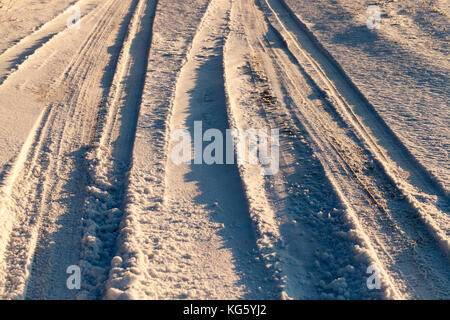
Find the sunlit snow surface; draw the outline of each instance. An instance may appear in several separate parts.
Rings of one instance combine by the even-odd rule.
[[[40,0],[7,0],[0,3],[0,298],[36,299],[448,299],[450,290],[449,145],[449,1],[281,0]],[[278,129],[279,150],[274,174],[262,174],[268,163],[246,161],[206,164],[173,162],[173,155],[179,143],[171,138],[178,129],[193,134],[196,122],[225,135],[226,130]],[[224,151],[226,157],[240,157],[240,149]]]

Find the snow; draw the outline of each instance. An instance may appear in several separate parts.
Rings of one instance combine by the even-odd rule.
[[[449,1],[283,0],[54,0],[16,0],[0,4],[0,298],[13,299],[448,299],[450,290],[449,149],[448,37]],[[193,149],[211,151],[220,141],[195,141],[199,123],[204,131],[229,143],[227,132],[262,130],[271,134],[271,171],[261,152],[251,160],[241,156],[248,150],[224,148],[224,158],[243,160],[214,163],[190,161],[173,160],[173,155],[180,147],[176,132],[192,134]],[[67,272],[73,265],[81,267],[81,289],[72,291],[66,286]],[[71,5],[78,6],[81,14],[80,29],[67,28]],[[367,24],[369,5],[379,6],[381,23],[372,29]],[[368,283],[375,278],[381,286],[374,289]]]
[[[370,1],[359,0],[351,1],[300,1],[284,0],[309,28],[325,48],[330,52],[391,128],[413,154],[445,188],[448,193],[450,186],[449,146],[450,132],[448,77],[450,73],[448,56],[449,52],[449,6],[448,1],[376,1],[380,7],[382,15],[382,24],[380,28],[372,30],[365,27],[367,18],[366,9]]]

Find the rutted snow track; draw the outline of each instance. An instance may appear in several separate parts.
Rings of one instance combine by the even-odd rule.
[[[144,1],[135,1],[127,2],[110,0],[103,5],[101,9],[82,22],[86,27],[93,26],[85,41],[57,79],[51,79],[52,87],[48,93],[55,101],[44,110],[43,124],[36,132],[29,148],[22,151],[28,154],[22,165],[17,161],[14,166],[20,166],[6,187],[11,190],[8,196],[10,200],[5,205],[9,213],[1,218],[8,218],[7,225],[11,226],[10,236],[2,258],[2,297],[9,298],[25,296],[29,298],[62,298],[71,296],[65,285],[65,270],[69,265],[78,264],[82,245],[80,244],[81,222],[84,212],[85,185],[90,184],[88,163],[84,160],[93,144],[98,127],[103,133],[102,127],[98,123],[109,107],[117,112],[117,108],[109,98],[121,99],[121,89],[112,90],[109,96],[105,90],[111,86],[112,72],[106,72],[102,78],[98,77],[106,67],[116,69],[119,79],[123,79],[127,71],[139,75],[133,68],[145,68],[146,64],[130,59],[132,47],[140,52],[142,48],[131,41],[136,37],[145,43],[150,44],[151,22],[142,35],[142,39],[136,36],[137,28],[141,21],[150,22],[152,15],[145,9],[145,20],[142,7]],[[130,38],[124,46],[119,64],[116,68],[118,56],[131,15],[137,9],[136,17],[128,33]],[[130,91],[126,102],[130,102],[132,108],[140,103],[132,100],[139,96],[139,88],[134,93]],[[67,37],[56,38],[47,45],[57,46],[59,41],[67,41]],[[117,52],[108,59],[107,50],[108,46],[114,46]],[[117,28],[118,23],[125,21],[124,27]],[[116,126],[107,121],[108,125],[114,130]],[[90,293],[95,297],[96,289]],[[20,72],[13,76],[20,78]],[[103,155],[106,162],[111,161]],[[101,89],[102,82],[106,89]],[[68,29],[63,33],[71,33]],[[83,270],[88,273],[88,267]],[[34,54],[43,54],[38,51]]]
[[[134,15],[119,59],[110,93],[100,112],[96,130],[93,140],[94,150],[90,151],[86,157],[89,162],[90,183],[87,189],[88,196],[85,203],[85,215],[83,223],[84,232],[82,242],[82,249],[80,266],[83,271],[84,291],[78,296],[84,298],[95,298],[102,294],[116,245],[116,238],[123,208],[127,179],[126,175],[130,166],[136,126],[147,67],[148,57],[152,35],[153,22],[157,1],[150,1],[140,0],[138,4]]]
[[[218,299],[268,297],[276,297],[276,292],[266,274],[265,267],[255,259],[255,245],[246,202],[237,169],[234,165],[175,165],[170,157],[174,144],[167,139],[173,131],[179,129],[193,130],[194,121],[203,121],[203,125],[224,131],[227,127],[226,105],[223,79],[222,52],[228,24],[231,1],[212,0],[194,37],[186,62],[177,79],[165,142],[167,150],[164,181],[164,191],[156,204],[151,206],[151,199],[157,191],[145,186],[142,195],[133,195],[128,204],[126,224],[122,231],[126,240],[116,259],[118,268],[111,275],[107,298],[122,297],[183,299],[187,298]],[[138,255],[127,259],[129,249],[138,250]],[[141,188],[140,184],[132,181],[130,189]],[[143,203],[145,212],[139,213]],[[140,203],[135,200],[149,199]],[[137,220],[140,225],[136,231]]]
[[[316,147],[316,152],[329,178],[345,205],[361,239],[366,243],[371,260],[378,264],[384,276],[388,296],[407,298],[444,298],[448,296],[448,225],[446,195],[428,176],[420,173],[423,169],[415,167],[415,163],[400,164],[410,168],[411,181],[416,182],[419,189],[438,197],[435,205],[427,203],[427,212],[416,202],[410,186],[397,175],[391,160],[383,152],[383,158],[379,155],[380,149],[373,141],[369,132],[376,129],[365,127],[351,111],[344,98],[354,94],[348,85],[339,92],[332,83],[342,84],[346,79],[342,80],[334,73],[335,81],[331,81],[322,70],[329,66],[321,64],[327,58],[319,56],[322,60],[316,60],[302,48],[306,46],[318,56],[317,49],[310,49],[315,45],[300,28],[294,29],[292,18],[278,1],[261,2],[267,9],[268,20],[264,23],[263,13],[256,13],[256,18],[246,17],[243,21],[258,21],[259,25],[254,25],[248,29],[249,43],[257,53],[263,55],[265,69],[278,70],[267,75],[272,83],[279,82],[285,92],[280,92],[278,97],[289,94],[287,105],[293,118],[305,127]],[[370,124],[379,121],[375,113],[365,113],[364,121]],[[259,10],[249,1],[247,9],[251,14]],[[356,108],[364,108],[365,101],[352,101]],[[285,19],[289,22],[299,40],[287,29]],[[398,159],[403,147],[398,145],[394,157]],[[383,133],[396,142],[392,133]],[[257,34],[256,30],[260,30],[261,36],[251,40]],[[429,211],[434,216],[436,222],[428,216]]]
[[[450,227],[448,190],[416,160],[314,36],[282,0],[105,0],[78,0],[82,15],[80,31],[66,28],[67,13],[59,13],[0,54],[0,140],[3,147],[0,162],[0,298],[7,299],[134,299],[448,299],[450,290]],[[202,121],[202,130],[216,129],[226,137],[226,129],[279,129],[279,170],[273,175],[261,176],[262,164],[176,164],[172,156],[179,142],[172,135],[180,129],[194,134],[194,121]],[[68,290],[66,269],[73,264],[81,268],[81,290]],[[383,288],[369,291],[366,282],[369,265],[379,268]],[[224,158],[238,156],[239,150],[225,150]]]

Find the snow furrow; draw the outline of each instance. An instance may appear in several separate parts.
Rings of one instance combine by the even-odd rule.
[[[39,49],[44,46],[50,41],[57,36],[67,28],[67,21],[69,18],[67,11],[70,7],[62,13],[58,15],[50,21],[44,24],[31,34],[23,38],[14,45],[10,47],[1,54],[0,55],[0,86],[13,74],[26,66],[26,62],[32,55],[39,54]],[[83,23],[84,19],[92,12],[102,11],[102,7],[107,5],[109,2],[105,2],[101,5],[99,5],[97,0],[80,0],[72,4],[79,7],[81,12],[80,23]]]
[[[174,164],[171,155],[176,142],[169,140],[169,136],[179,129],[193,130],[194,121],[202,121],[205,130],[212,127],[224,132],[227,127],[226,106],[223,79],[222,52],[228,24],[231,1],[224,2],[213,0],[209,5],[192,42],[192,46],[177,80],[166,140],[164,179],[164,193],[156,204],[151,204],[156,192],[148,186],[138,194],[132,180],[133,192],[127,205],[126,223],[121,232],[124,240],[114,260],[115,271],[110,275],[110,288],[105,298],[122,298],[129,297],[140,298],[189,299],[194,297],[207,299],[270,296],[275,294],[271,280],[262,264],[255,260],[256,249],[251,229],[246,200],[243,194],[239,175],[234,165]],[[131,172],[135,179],[147,179],[143,186],[155,179],[150,176],[136,175],[137,163]]]
[[[103,294],[104,286],[115,249],[117,232],[121,219],[121,215],[127,182],[127,174],[130,164],[136,125],[147,68],[148,54],[152,37],[152,27],[157,1],[149,1],[139,0],[137,4],[118,62],[109,95],[100,109],[94,134],[91,138],[91,143],[94,148],[86,154],[90,182],[86,188],[87,196],[84,207],[82,248],[80,265],[83,277],[83,291],[79,292],[76,298],[98,298]]]
[[[105,3],[100,12],[84,21],[84,26],[91,29],[79,51],[74,50],[74,57],[65,69],[59,69],[52,80],[54,89],[46,94],[53,102],[50,108],[53,115],[50,123],[51,129],[44,130],[33,148],[26,151],[29,161],[12,184],[14,201],[9,209],[14,220],[7,250],[1,264],[2,271],[7,271],[10,275],[5,278],[3,298],[18,298],[26,296],[30,298],[71,296],[65,284],[65,269],[70,265],[76,263],[78,236],[80,220],[79,208],[83,200],[84,192],[82,186],[86,184],[83,172],[81,157],[92,136],[93,122],[96,118],[97,106],[102,98],[102,90],[93,90],[100,81],[99,76],[108,61],[104,58],[108,44],[112,43],[118,31],[116,27],[118,20],[125,16],[128,4],[123,2],[118,6],[119,1],[113,0]],[[74,194],[67,199],[56,201],[63,193],[66,188]],[[76,55],[83,55],[84,60],[77,59]],[[56,279],[54,283],[47,283],[50,278]],[[66,39],[71,31],[65,31]],[[27,194],[25,198],[20,194]]]
[[[55,218],[59,219],[62,226],[61,230],[49,232],[48,227],[42,230],[40,236],[40,248],[36,253],[34,258],[33,271],[29,280],[31,288],[27,298],[56,296],[66,293],[73,297],[65,286],[64,279],[65,268],[71,265],[78,265],[81,248],[77,247],[81,241],[79,234],[83,213],[80,209],[88,195],[85,188],[90,182],[87,177],[88,173],[88,165],[85,160],[86,156],[92,148],[92,138],[95,133],[96,123],[103,113],[101,105],[109,88],[105,88],[103,93],[93,94],[91,87],[96,86],[101,65],[100,61],[105,51],[105,47],[97,45],[104,42],[114,27],[113,17],[123,17],[124,25],[126,29],[137,1],[134,1],[128,9],[126,4],[118,10],[117,3],[110,2],[107,13],[103,15],[93,32],[76,56],[84,59],[76,58],[63,74],[66,81],[70,83],[78,83],[80,79],[84,79],[82,88],[68,100],[74,106],[66,116],[62,131],[52,140],[59,140],[57,152],[59,161],[56,161],[55,173],[66,181],[63,187],[61,182],[55,180],[53,189],[59,190],[65,188],[72,191],[74,195],[66,205],[67,209],[62,209],[52,203],[47,211],[52,212],[68,211],[65,216],[45,215],[46,226],[56,223]],[[61,161],[70,149],[74,149],[81,147],[75,153],[69,167],[67,161]],[[58,278],[57,285],[46,286],[47,279],[55,276],[55,272]],[[121,46],[125,35],[119,35],[115,41]],[[109,63],[112,68],[118,63],[114,55]],[[67,250],[69,243],[78,244],[75,248]],[[74,143],[82,142],[83,146],[74,147]],[[54,248],[48,249],[48,243],[54,243]],[[109,76],[105,74],[102,79],[106,81]],[[97,108],[90,108],[93,104]],[[71,240],[66,239],[70,236]]]
[[[320,88],[328,98],[337,105],[336,111],[354,128],[356,133],[367,145],[389,178],[408,201],[418,212],[421,219],[442,247],[445,252],[450,254],[450,233],[449,200],[448,193],[445,189],[413,156],[384,122],[371,105],[351,82],[342,70],[330,56],[323,53],[324,49],[318,44],[317,40],[310,40],[311,34],[304,31],[304,27],[286,5],[283,0],[278,1],[265,1],[274,15],[289,48],[314,78]]]
[[[260,236],[258,242],[267,264],[271,266],[284,291],[282,296],[286,298],[303,299],[320,298],[324,299],[357,297],[374,298],[380,295],[375,292],[370,293],[365,286],[365,270],[372,262],[360,252],[354,250],[354,246],[365,246],[362,240],[353,236],[356,228],[340,202],[339,196],[334,190],[316,157],[311,157],[316,150],[307,142],[308,133],[287,108],[290,102],[281,97],[286,94],[275,79],[285,72],[277,71],[266,62],[269,57],[276,59],[260,42],[266,32],[262,13],[257,14],[251,2],[243,2],[236,5],[235,26],[228,41],[227,59],[225,61],[228,92],[230,99],[230,113],[237,128],[244,129],[250,127],[267,126],[280,129],[280,173],[258,180],[259,169],[248,165],[240,166],[257,231]],[[245,21],[244,26],[240,27],[238,21]],[[329,189],[327,194],[321,194],[325,190]],[[248,41],[249,49],[244,49]]]
[[[172,102],[175,94],[175,87],[179,77],[181,67],[186,61],[186,54],[190,50],[194,35],[198,32],[205,11],[209,4],[209,0],[193,0],[174,3],[168,0],[160,0],[155,22],[147,76],[138,124],[135,145],[133,152],[133,165],[130,171],[127,201],[120,229],[116,255],[112,260],[105,298],[110,299],[131,297],[135,298],[154,297],[155,292],[150,292],[151,288],[140,285],[136,278],[144,277],[153,271],[145,266],[147,257],[145,251],[146,237],[141,234],[146,225],[140,221],[144,218],[162,202],[164,191],[164,168],[167,161],[166,152],[168,141],[167,135]],[[182,15],[184,19],[173,19],[174,12]],[[165,64],[166,68],[157,68],[160,64]]]
[[[265,41],[269,43],[275,40],[283,49],[273,48],[277,63],[287,76],[287,87],[294,103],[301,107],[293,112],[309,130],[310,134],[319,146],[318,154],[324,166],[328,166],[330,177],[335,180],[335,186],[341,193],[354,210],[353,214],[362,226],[360,230],[362,237],[370,240],[369,244],[376,253],[374,260],[380,260],[390,287],[397,293],[391,296],[398,297],[398,292],[411,297],[445,297],[447,288],[446,273],[447,258],[433,238],[434,234],[429,232],[420,221],[416,220],[417,211],[407,202],[398,187],[386,173],[373,151],[359,134],[359,128],[348,124],[345,119],[336,109],[337,99],[343,100],[340,95],[332,95],[336,99],[329,98],[319,83],[326,76],[322,74],[317,78],[315,69],[311,69],[312,62],[299,57],[296,51],[287,51],[285,57],[282,51],[292,49],[283,29],[279,32],[270,28]],[[311,86],[312,94],[323,103],[322,107],[309,108],[311,98],[302,93],[307,86]],[[407,247],[412,240],[414,244],[414,250],[399,255],[394,247],[402,248]],[[421,282],[421,278],[434,278],[433,284]],[[356,197],[358,188],[363,192],[359,205]],[[298,74],[289,67],[294,60],[297,65]],[[373,205],[372,209],[363,204],[365,201]],[[349,181],[347,177],[353,177],[355,182]],[[302,50],[298,43],[296,50]],[[340,175],[336,170],[344,170]],[[284,13],[283,18],[290,17]],[[282,23],[275,20],[274,23]]]
[[[0,5],[0,265],[0,299],[449,299],[450,293],[450,201],[448,185],[448,139],[445,84],[448,65],[445,60],[448,14],[438,2],[415,4],[413,0],[376,3],[382,14],[373,30],[365,0],[350,0],[346,2],[273,0],[18,0]]]
[[[12,229],[15,217],[10,211],[11,201],[13,201],[13,195],[15,182],[21,173],[27,166],[27,160],[30,160],[30,155],[29,151],[35,150],[40,143],[40,137],[42,132],[44,132],[49,122],[48,119],[50,115],[50,108],[43,111],[41,116],[36,123],[35,128],[33,128],[27,140],[24,144],[22,150],[4,181],[1,192],[0,213],[1,224],[2,229],[0,241],[0,256],[1,261],[5,261],[5,251],[9,241],[9,236]],[[1,278],[2,290],[6,290],[6,283],[7,271],[2,268],[0,276]]]
[[[57,21],[61,19],[61,17],[65,16],[65,22],[68,18],[67,13],[68,9],[72,6],[80,5],[82,3],[87,0],[70,0],[70,2],[65,5],[63,10],[55,12],[54,11],[55,15],[47,21],[33,27],[32,32],[31,32],[15,39],[13,39],[13,44],[10,46],[1,50],[0,54],[0,58],[6,53],[11,50],[15,50],[16,47],[20,46],[24,43],[30,41],[30,38],[33,38],[44,30],[48,29],[56,24]],[[26,2],[21,9],[27,6]],[[7,12],[12,8],[7,8],[6,11]],[[18,8],[13,8],[16,9]]]
[[[352,123],[361,133],[374,150],[378,152],[381,159],[387,162],[395,162],[397,166],[409,173],[408,182],[417,187],[420,191],[443,197],[448,197],[448,190],[429,172],[419,163],[391,129],[387,125],[370,103],[353,83],[333,57],[325,49],[315,37],[291,10],[284,0],[264,0],[268,7],[272,12],[286,35],[285,40],[292,50],[296,47],[312,66],[317,74],[320,86],[327,86],[326,91],[335,96],[339,103],[343,104],[353,121]]]

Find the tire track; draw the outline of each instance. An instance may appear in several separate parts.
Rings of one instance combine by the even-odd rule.
[[[366,99],[348,78],[331,56],[327,53],[313,36],[289,9],[283,0],[277,1],[267,0],[266,3],[274,18],[274,23],[280,26],[281,34],[286,44],[308,73],[313,77],[323,94],[336,106],[335,111],[355,130],[355,134],[365,143],[376,160],[381,166],[387,177],[418,213],[420,218],[447,254],[450,256],[450,248],[449,231],[450,219],[448,215],[450,202],[447,191],[413,156],[386,124]]]
[[[291,112],[289,96],[277,79],[285,72],[271,65],[271,59],[278,59],[266,47],[269,42],[260,42],[266,32],[262,13],[255,14],[256,9],[250,1],[235,3],[234,29],[229,41],[225,65],[230,99],[230,112],[235,124],[239,128],[266,126],[280,130],[280,173],[258,180],[259,173],[246,165],[239,166],[245,183],[254,222],[257,230],[259,247],[263,254],[264,260],[270,267],[283,290],[282,297],[297,299],[370,299],[383,297],[383,292],[369,292],[365,284],[366,278],[366,268],[372,263],[371,259],[355,251],[354,246],[365,247],[363,240],[352,236],[357,231],[328,178],[315,154],[317,150],[310,143],[309,133]],[[279,44],[271,41],[272,45],[277,48]]]
[[[53,91],[48,93],[48,98],[55,101],[49,108],[52,112],[51,121],[43,125],[46,130],[41,132],[31,149],[23,151],[29,154],[30,161],[20,170],[20,174],[11,186],[13,190],[10,199],[9,213],[15,213],[8,247],[2,260],[1,271],[10,274],[1,281],[5,289],[2,293],[2,298],[20,298],[65,297],[70,295],[65,287],[65,268],[71,264],[75,264],[74,257],[78,252],[80,215],[78,211],[84,198],[83,187],[86,183],[82,172],[76,170],[84,149],[91,139],[94,123],[98,109],[91,107],[98,105],[102,98],[102,90],[92,90],[100,80],[99,77],[106,62],[104,58],[107,46],[117,33],[117,20],[126,15],[128,3],[112,0],[105,3],[101,11],[84,22],[84,25],[94,25],[90,33],[75,56],[83,54],[83,59],[73,59],[69,68],[55,81]],[[68,194],[68,198],[64,199],[64,194]]]
[[[311,72],[317,75],[318,85],[329,87],[324,90],[335,96],[346,110],[354,125],[368,141],[374,152],[378,152],[380,157],[387,162],[396,162],[398,166],[411,174],[409,179],[410,183],[416,186],[422,191],[443,197],[448,196],[448,190],[429,172],[419,163],[385,122],[348,76],[339,64],[299,19],[289,7],[284,0],[263,0],[276,18],[281,27],[286,33],[285,42],[289,45],[293,52],[297,49],[311,65]]]
[[[60,17],[66,14],[68,9],[72,6],[74,5],[78,5],[84,1],[87,1],[85,0],[72,0],[72,1],[68,7],[62,11],[61,11],[48,21],[43,23],[39,26],[38,26],[30,33],[26,35],[19,39],[16,39],[14,45],[4,49],[0,54],[0,58],[6,53],[11,50],[15,50],[15,47],[20,46],[23,42],[27,42],[31,38],[42,31],[42,30],[46,29],[50,26],[54,25],[56,20],[57,21],[62,18]],[[8,7],[7,12],[11,9],[9,8]]]
[[[51,20],[44,24],[32,33],[26,36],[0,54],[0,86],[11,76],[21,69],[25,67],[27,61],[30,57],[39,53],[39,49],[63,32],[67,28],[66,21],[68,18],[67,10],[70,6],[63,12],[59,14]],[[86,19],[87,16],[98,11],[102,11],[103,7],[109,2],[92,6],[92,3],[99,2],[96,0],[80,0],[72,4],[78,6],[81,8],[81,22]],[[48,59],[44,59],[43,63],[44,65]]]
[[[51,130],[46,130],[44,134],[37,137],[35,142],[28,151],[24,145],[23,152],[29,154],[28,163],[20,170],[24,177],[17,177],[17,180],[10,182],[10,188],[17,188],[21,189],[21,185],[28,187],[32,190],[32,188],[40,189],[46,179],[45,175],[38,176],[40,172],[46,170],[49,162],[48,153],[46,157],[43,157],[43,150],[48,149],[51,145],[51,140],[49,136],[60,130],[55,123],[56,121],[56,116],[54,116],[49,123],[44,123],[42,127],[46,128],[51,125]],[[18,211],[17,213],[18,219],[24,219],[11,232],[16,234],[19,238],[10,240],[10,250],[13,250],[14,246],[21,240],[25,241],[30,248],[19,255],[14,252],[7,252],[10,256],[5,258],[11,265],[7,269],[11,275],[19,275],[22,271],[14,272],[14,266],[23,263],[29,266],[29,254],[33,249],[36,239],[30,241],[26,239],[34,236],[38,227],[38,223],[35,216],[30,213],[40,211],[35,207],[35,202],[33,199],[33,191],[28,201],[23,201],[21,196],[17,197],[17,192],[16,195],[11,195],[18,198],[11,200],[15,201],[18,208],[22,206],[31,206],[30,211],[26,217],[22,217]],[[23,225],[31,225],[33,229],[28,232],[23,232],[26,230],[21,230]],[[17,288],[24,285],[21,281],[17,281]],[[57,108],[49,105],[48,110],[56,109]],[[32,182],[29,180],[30,178],[39,179]],[[9,234],[7,228],[2,234]],[[8,288],[9,293],[15,291]],[[25,193],[25,190],[21,190],[20,193]],[[76,96],[71,98],[76,100]],[[21,178],[24,180],[19,180]]]
[[[127,184],[127,175],[130,165],[136,127],[147,68],[149,52],[152,38],[153,21],[158,1],[151,1],[139,0],[122,49],[109,95],[107,99],[99,113],[95,132],[92,138],[92,145],[96,147],[87,153],[86,157],[89,175],[89,181],[84,208],[82,249],[80,265],[83,276],[83,291],[78,294],[77,298],[100,298],[104,292],[104,287],[116,246],[116,239],[121,219]]]
[[[150,236],[143,235],[143,230],[148,230],[148,220],[154,221],[161,207],[165,187],[164,182],[164,169],[167,162],[168,134],[169,119],[175,93],[174,89],[179,78],[181,68],[186,62],[186,54],[192,49],[192,40],[203,24],[205,11],[209,8],[210,0],[193,0],[175,3],[168,0],[160,0],[158,6],[158,14],[155,19],[154,31],[156,36],[151,48],[150,63],[145,86],[143,100],[139,117],[137,134],[133,154],[133,165],[130,172],[130,180],[127,192],[127,199],[121,224],[116,255],[113,259],[111,271],[109,276],[105,298],[110,299],[148,298],[152,299],[158,297],[158,292],[152,289],[146,280],[155,275],[153,269],[148,267],[148,262],[151,258],[152,253],[148,252],[149,240],[153,236],[150,229]],[[183,12],[184,20],[173,20],[173,12]],[[163,63],[167,68],[155,68]]]
[[[106,294],[107,299],[137,298],[168,299],[186,299],[202,297],[208,299],[250,296],[256,297],[264,293],[257,290],[258,285],[265,289],[268,284],[260,278],[260,270],[264,272],[263,265],[250,263],[253,259],[251,230],[241,189],[239,176],[234,166],[208,165],[177,166],[171,162],[170,151],[174,144],[169,141],[170,133],[179,128],[190,128],[194,120],[203,120],[205,126],[226,128],[226,112],[222,73],[222,48],[227,29],[230,1],[222,2],[215,0],[210,2],[194,37],[186,61],[177,78],[173,106],[167,123],[170,127],[166,133],[165,162],[161,172],[155,170],[155,174],[164,173],[164,194],[159,201],[151,202],[156,195],[149,185],[156,178],[134,172],[134,179],[145,179],[141,185],[146,187],[143,193],[131,190],[126,210],[127,214],[121,231],[118,255],[114,259]]]
[[[429,229],[417,218],[418,212],[405,198],[402,191],[393,181],[371,148],[359,134],[358,128],[348,124],[345,118],[336,110],[338,105],[335,99],[340,99],[344,105],[343,97],[336,94],[331,98],[317,80],[315,70],[311,70],[312,62],[305,60],[297,54],[301,47],[294,51],[290,51],[289,39],[284,36],[285,30],[278,31],[269,23],[281,23],[281,20],[272,20],[270,15],[277,14],[269,10],[267,35],[261,40],[261,46],[267,48],[274,64],[280,72],[287,75],[283,83],[297,108],[291,108],[292,115],[306,128],[318,147],[317,152],[335,187],[339,191],[355,219],[355,225],[360,226],[361,236],[367,240],[376,256],[372,257],[382,265],[387,286],[394,290],[391,297],[436,298],[443,298],[447,296],[448,288],[448,261]],[[283,14],[284,19],[290,16]],[[293,61],[296,68],[292,68]]]
[[[61,297],[74,298],[74,293],[68,291],[65,285],[65,270],[70,264],[74,265],[78,264],[81,250],[81,224],[83,220],[83,208],[85,199],[88,195],[85,189],[90,182],[88,176],[88,165],[85,160],[86,156],[93,147],[92,140],[99,117],[104,113],[104,102],[108,94],[119,56],[120,49],[123,45],[128,27],[137,4],[137,0],[128,5],[117,7],[117,2],[109,2],[107,14],[102,14],[100,21],[63,74],[65,81],[77,89],[73,90],[73,95],[68,102],[72,106],[64,116],[63,125],[57,126],[62,130],[49,141],[60,141],[57,148],[54,152],[57,156],[54,172],[58,178],[49,181],[54,184],[51,189],[66,193],[73,194],[65,205],[59,205],[55,200],[49,201],[47,211],[54,214],[44,216],[45,226],[40,232],[39,249],[35,254],[32,273],[29,281],[31,289],[26,298],[35,298],[44,297],[61,299]],[[112,55],[108,66],[102,72],[100,68],[105,50],[105,41],[109,34],[116,32],[118,23],[112,19],[117,16],[123,18],[119,33],[116,40],[117,53]],[[104,88],[102,94],[93,92],[90,88],[97,85],[101,72],[103,76]],[[61,230],[49,227],[56,224],[61,224]],[[82,86],[77,88],[80,79],[84,79]],[[70,161],[62,161],[69,153]],[[67,249],[71,244],[76,244],[75,248]],[[112,68],[114,73],[105,72]]]

